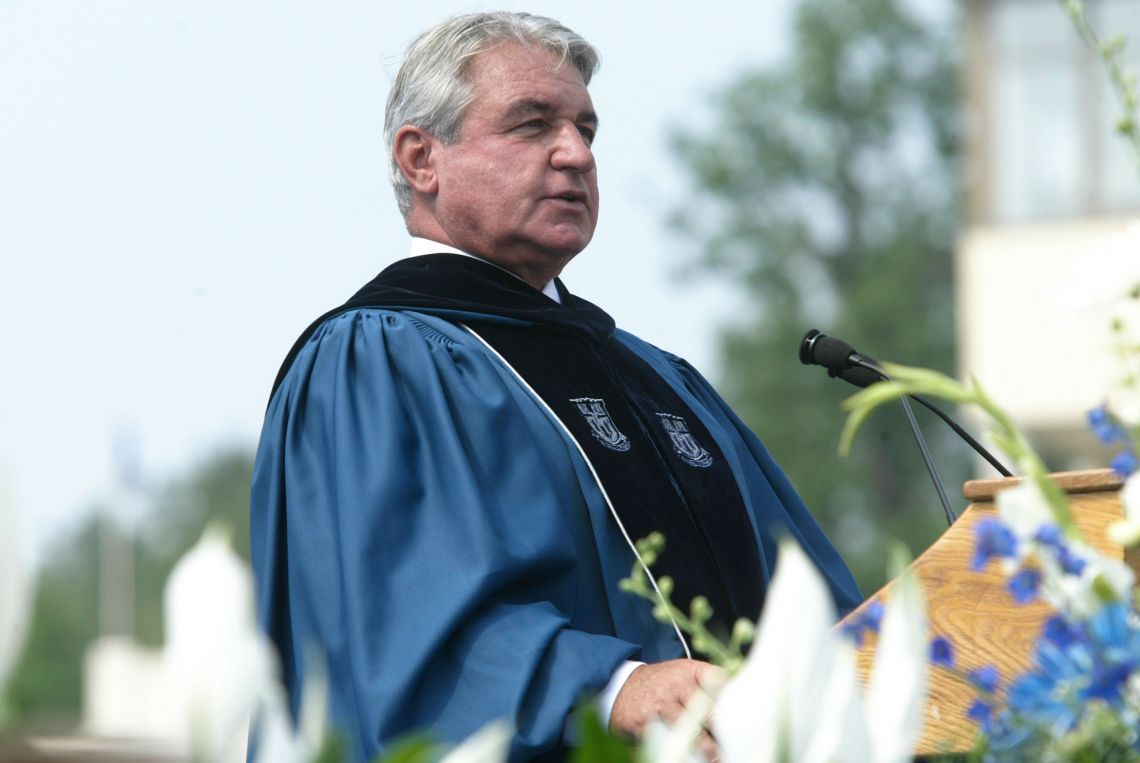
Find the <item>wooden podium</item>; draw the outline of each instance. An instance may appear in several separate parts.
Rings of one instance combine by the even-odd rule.
[[[967,481],[963,494],[971,502],[958,521],[910,565],[925,595],[931,636],[942,635],[953,641],[956,666],[967,670],[989,664],[996,666],[1004,683],[1031,665],[1034,645],[1051,608],[1040,602],[1018,606],[1005,588],[1007,579],[995,562],[979,573],[968,569],[974,546],[974,527],[981,518],[995,514],[994,494],[1019,483],[1019,478]],[[1123,515],[1119,494],[1122,482],[1110,469],[1055,474],[1054,478],[1069,496],[1076,523],[1088,542],[1102,554],[1124,560],[1137,571],[1140,554],[1131,550],[1127,555],[1106,540],[1107,527]],[[976,694],[965,682],[940,669],[932,667],[924,716],[924,729],[914,753],[921,755],[970,751],[978,729],[965,715]],[[865,685],[869,678],[875,647],[873,636],[858,653],[859,677]],[[891,586],[889,582],[846,619],[853,618],[871,602],[889,598]]]

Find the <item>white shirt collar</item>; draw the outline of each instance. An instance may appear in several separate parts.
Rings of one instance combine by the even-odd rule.
[[[488,263],[517,278],[518,276],[492,262],[460,250],[451,246],[420,237],[412,237],[409,257],[437,253],[451,253],[469,257]],[[541,290],[543,294],[557,302],[562,303],[553,278]]]

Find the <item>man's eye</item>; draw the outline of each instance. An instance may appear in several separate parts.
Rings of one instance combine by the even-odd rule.
[[[578,127],[579,131],[583,139],[587,146],[591,146],[595,138],[595,129],[588,127]]]

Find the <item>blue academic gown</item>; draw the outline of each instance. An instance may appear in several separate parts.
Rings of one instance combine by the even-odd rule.
[[[477,317],[451,311],[361,308],[337,314],[320,324],[299,349],[271,399],[257,455],[252,492],[251,537],[260,621],[282,653],[284,677],[296,712],[307,655],[322,654],[328,660],[331,722],[344,733],[356,760],[369,760],[394,738],[411,730],[425,730],[443,741],[458,742],[496,718],[507,718],[516,726],[510,760],[559,755],[567,716],[581,700],[600,690],[623,660],[657,661],[684,656],[674,629],[653,620],[648,603],[618,590],[636,560],[588,466],[565,431],[502,362],[457,321]],[[697,372],[685,362],[619,330],[614,336],[650,365],[700,417],[729,461],[754,529],[765,579],[773,571],[778,534],[793,534],[824,574],[841,609],[853,607],[860,595],[842,562],[764,447]]]

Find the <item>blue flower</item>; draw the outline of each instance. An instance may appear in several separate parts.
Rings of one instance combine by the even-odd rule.
[[[942,636],[938,636],[932,639],[930,646],[930,660],[932,664],[948,668],[952,668],[954,664],[953,646],[949,640]]]
[[[1034,540],[1040,544],[1048,547],[1057,548],[1063,545],[1061,529],[1056,523],[1048,523],[1040,526],[1034,536]]]
[[[1115,473],[1123,479],[1125,479],[1138,469],[1140,464],[1134,451],[1130,449],[1126,449],[1117,455],[1110,464]]]
[[[1041,526],[1034,535],[1034,540],[1041,545],[1054,551],[1056,560],[1065,573],[1073,575],[1080,575],[1086,564],[1086,560],[1074,554],[1069,546],[1065,542],[1060,526],[1050,523]]]
[[[1045,729],[1054,738],[1067,734],[1081,723],[1091,700],[1098,700],[1118,709],[1124,706],[1124,694],[1131,677],[1140,671],[1140,631],[1130,621],[1131,611],[1128,605],[1119,602],[1102,606],[1088,622],[1072,622],[1057,614],[1047,620],[1035,651],[1035,664],[1032,670],[1017,678],[1007,689],[1008,714],[1004,712],[991,722],[992,735],[1012,735],[1019,729]]]
[[[1062,648],[1053,643],[1043,639],[1038,641],[1035,656],[1036,672],[1056,685],[1073,683],[1083,679],[1091,669],[1093,645],[1085,634],[1081,639]]]
[[[991,727],[993,706],[981,700],[975,700],[967,711],[967,717],[976,722],[984,733],[990,733]]]
[[[856,648],[862,648],[865,643],[865,630],[858,621],[852,621],[843,624],[841,631],[843,635],[851,641]]]
[[[1026,604],[1036,599],[1042,576],[1038,570],[1027,568],[1022,568],[1010,578],[1007,584],[1008,589],[1018,604]]]
[[[1071,575],[1080,575],[1083,571],[1086,565],[1086,560],[1073,554],[1071,550],[1067,545],[1059,544],[1056,550],[1056,558],[1058,563],[1064,572]]]
[[[1088,624],[1089,637],[1093,646],[1093,656],[1088,685],[1082,690],[1082,697],[1087,699],[1098,698],[1118,708],[1123,702],[1121,689],[1140,666],[1140,633],[1129,624],[1129,610],[1123,603],[1104,605]]]
[[[1123,441],[1127,439],[1126,433],[1114,423],[1105,406],[1103,405],[1088,412],[1087,417],[1088,423],[1100,441],[1105,444],[1110,444],[1117,441]]]
[[[1009,558],[1016,556],[1017,540],[1012,531],[997,518],[987,517],[979,521],[975,530],[975,544],[974,553],[970,566],[972,570],[977,571],[983,569],[990,560],[995,557]]]
[[[1046,623],[1046,633],[1059,637],[1066,645],[1062,647],[1048,637],[1039,638],[1036,648],[1034,669],[1020,676],[1009,685],[1005,696],[1014,721],[1011,725],[997,724],[1012,734],[1016,727],[1034,727],[1046,729],[1055,737],[1065,735],[1078,724],[1087,703],[1079,695],[1080,688],[1087,685],[1087,678],[1092,668],[1093,656],[1089,640],[1084,634],[1076,635],[1076,627],[1054,618],[1051,625]],[[1061,627],[1068,625],[1070,630]]]
[[[1139,644],[1135,643],[1136,632],[1132,630],[1128,621],[1129,609],[1121,602],[1103,605],[1088,624],[1089,635],[1098,648],[1118,654],[1127,652],[1131,649],[1135,649]]]
[[[999,681],[999,674],[996,668],[992,665],[987,665],[971,671],[966,675],[972,683],[980,690],[988,694],[993,694],[997,689]]]
[[[1007,692],[1007,699],[1009,706],[1013,712],[1037,725],[1050,727],[1055,736],[1062,736],[1076,727],[1081,703],[1057,686],[1062,683],[1048,673],[1039,670],[1021,676],[1011,684]]]
[[[1116,664],[1104,664],[1099,662],[1095,667],[1088,686],[1082,690],[1081,697],[1087,699],[1100,699],[1112,706],[1118,708],[1122,707],[1124,700],[1121,690],[1128,680],[1136,666],[1132,663]]]
[[[996,763],[1022,763],[1026,760],[1044,757],[1040,743],[1048,741],[1043,739],[1036,728],[1030,724],[1022,723],[1016,715],[1007,708],[990,718],[988,728],[984,729],[988,737],[985,756],[981,760]]]
[[[1054,615],[1046,621],[1043,631],[1043,638],[1058,647],[1064,649],[1080,641],[1083,637],[1081,629],[1073,625],[1063,615]]]
[[[857,647],[863,647],[866,632],[878,633],[884,613],[884,605],[878,599],[869,603],[854,619],[843,625],[842,632],[845,636],[851,639]]]
[[[874,600],[865,607],[862,614],[862,619],[865,627],[872,632],[877,633],[880,627],[884,613],[884,604],[880,601]]]

